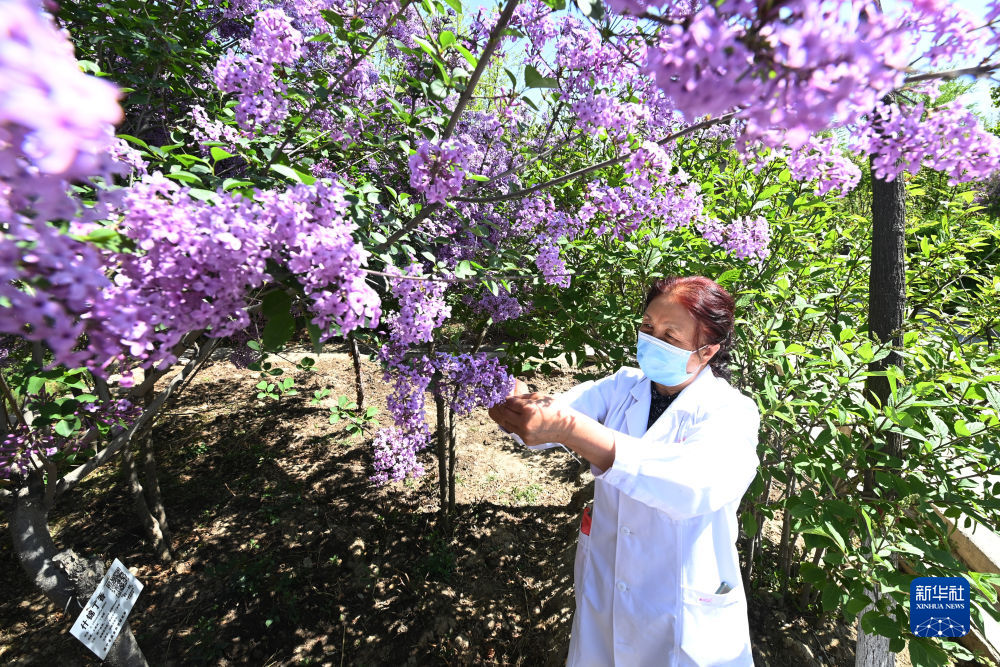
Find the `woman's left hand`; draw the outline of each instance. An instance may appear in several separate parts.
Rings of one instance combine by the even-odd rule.
[[[551,396],[539,393],[531,393],[507,397],[506,401],[489,409],[489,414],[503,429],[517,434],[528,446],[552,442],[564,443],[572,429],[573,420]]]

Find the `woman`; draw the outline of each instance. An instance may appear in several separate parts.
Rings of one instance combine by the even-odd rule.
[[[735,543],[738,535],[737,506],[756,474],[759,413],[755,402],[729,385],[728,361],[734,320],[732,297],[716,283],[704,277],[673,277],[657,281],[649,292],[638,336],[638,369],[626,367],[601,381],[583,383],[559,397],[530,393],[520,380],[508,400],[489,411],[500,427],[519,436],[528,446],[560,442],[590,461],[595,479],[593,509],[584,513],[574,567],[576,606],[568,659],[568,666],[753,665],[745,596]]]

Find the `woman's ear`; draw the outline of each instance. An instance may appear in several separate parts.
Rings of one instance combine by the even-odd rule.
[[[721,348],[721,344],[715,343],[717,344],[712,344],[705,348],[700,354],[702,354],[701,361],[708,364],[711,360],[718,352]]]

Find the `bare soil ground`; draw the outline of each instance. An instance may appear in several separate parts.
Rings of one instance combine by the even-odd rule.
[[[129,622],[152,665],[435,665],[439,664],[560,665],[565,663],[573,609],[572,568],[580,511],[593,492],[591,473],[565,451],[529,452],[507,439],[482,410],[458,421],[458,509],[451,537],[437,529],[436,460],[430,451],[422,453],[427,475],[380,488],[372,485],[368,439],[346,433],[343,422],[329,424],[329,398],[320,406],[309,404],[314,390],[325,388],[354,397],[353,372],[346,354],[323,355],[313,372],[294,374],[300,394],[268,402],[255,399],[257,375],[220,360],[208,365],[154,430],[163,493],[173,535],[174,562],[161,563],[151,554],[116,466],[100,470],[53,510],[52,525],[57,543],[126,563],[145,585]],[[67,632],[73,620],[29,586],[5,537],[0,543],[4,595],[0,599],[0,664],[77,666],[98,661]],[[757,582],[749,610],[757,665],[800,666],[811,664],[854,665],[854,629],[835,620],[797,611]],[[367,404],[382,408],[387,387],[375,365],[365,365]],[[537,390],[556,393],[576,383],[568,373],[528,379]],[[766,542],[760,573],[775,569],[773,544]],[[766,534],[776,541],[775,526],[766,526]]]

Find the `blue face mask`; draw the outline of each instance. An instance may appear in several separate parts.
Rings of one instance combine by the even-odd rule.
[[[703,346],[694,351],[680,349],[662,340],[644,333],[638,331],[637,356],[638,364],[645,375],[655,382],[667,386],[676,386],[690,379],[694,374],[686,371],[687,364],[691,354],[707,346]]]

